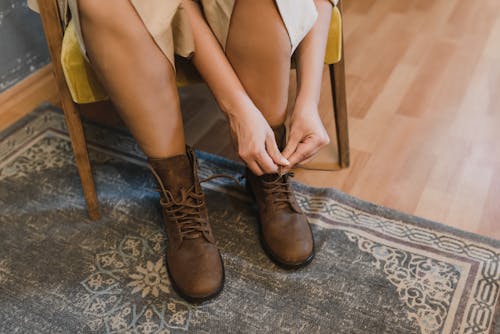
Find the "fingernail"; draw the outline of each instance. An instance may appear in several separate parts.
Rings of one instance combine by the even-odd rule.
[[[282,164],[287,165],[291,164],[290,163],[286,158],[282,158],[281,160]]]

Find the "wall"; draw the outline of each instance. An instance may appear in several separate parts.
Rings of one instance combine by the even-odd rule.
[[[50,62],[47,48],[39,15],[28,8],[25,0],[0,0],[0,93],[4,91],[37,70]]]

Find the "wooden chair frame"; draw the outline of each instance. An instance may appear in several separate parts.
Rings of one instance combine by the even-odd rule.
[[[87,206],[88,215],[91,220],[98,220],[100,217],[98,200],[90,163],[84,131],[78,105],[73,101],[65,79],[61,63],[61,52],[64,30],[58,6],[57,0],[38,0],[41,18],[52,63],[52,70],[54,74],[73,150]],[[344,57],[342,45],[342,58],[340,62],[328,65],[329,69],[332,92],[340,168],[346,168],[350,164],[347,116]],[[341,0],[338,8],[342,8]]]

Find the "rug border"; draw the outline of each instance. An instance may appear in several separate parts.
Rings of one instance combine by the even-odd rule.
[[[471,232],[466,231],[437,222],[393,209],[388,207],[363,200],[343,192],[335,188],[313,187],[294,181],[294,185],[300,190],[306,191],[311,188],[327,194],[340,203],[351,206],[358,210],[371,214],[375,214],[387,219],[396,220],[411,224],[417,226],[450,233],[466,239],[469,239],[487,244],[492,247],[500,249],[500,240],[484,236]],[[202,151],[196,150],[197,155],[204,160],[214,161],[230,169],[235,169],[242,172],[244,171],[244,165],[234,161]]]

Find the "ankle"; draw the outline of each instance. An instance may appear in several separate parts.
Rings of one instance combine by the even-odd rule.
[[[167,159],[178,156],[186,155],[186,146],[181,147],[183,148],[175,147],[169,147],[168,151],[164,149],[160,150],[156,150],[144,148],[143,150],[148,158],[148,161],[154,160],[158,160]]]

